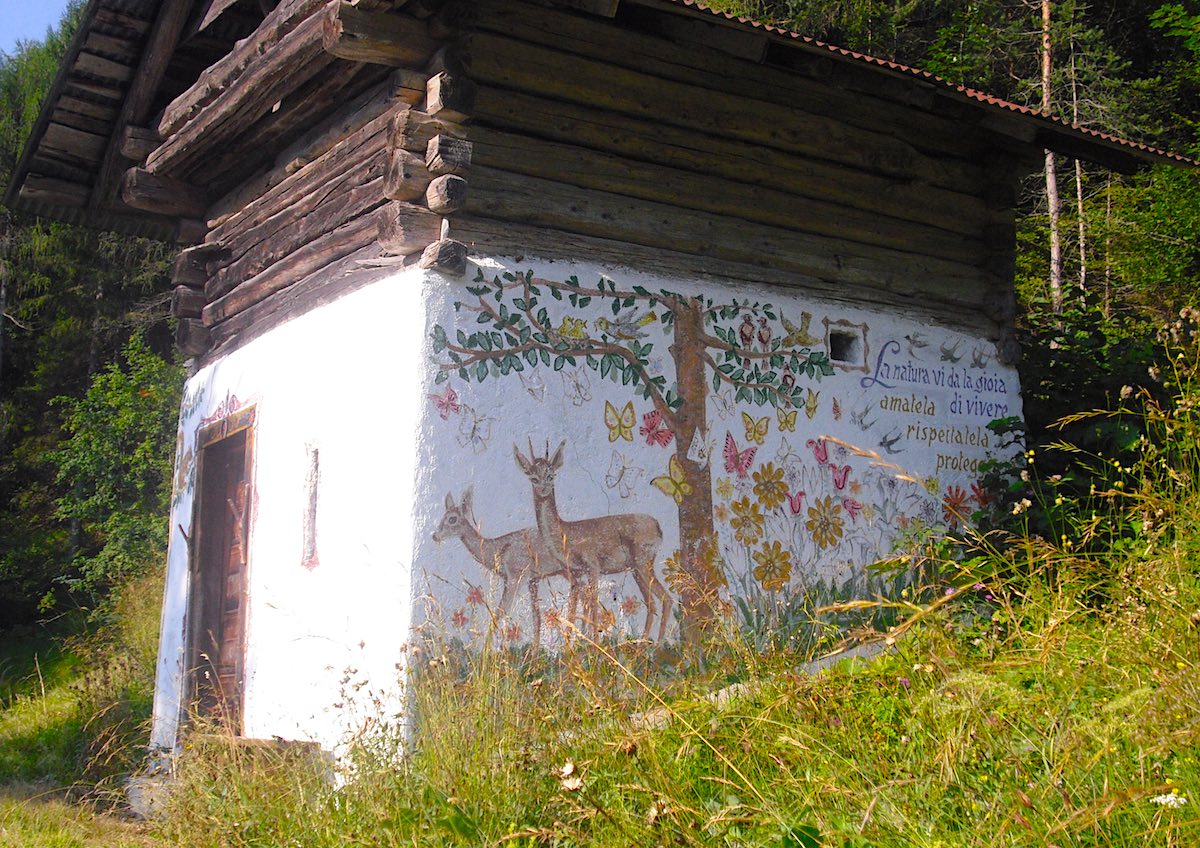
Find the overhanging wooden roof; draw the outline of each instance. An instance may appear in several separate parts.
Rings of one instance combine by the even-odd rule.
[[[201,72],[252,31],[263,16],[257,0],[91,0],[15,172],[4,201],[11,208],[124,233],[170,239],[176,234],[176,219],[135,210],[120,201],[119,190],[122,173],[160,141],[138,136],[139,130],[193,83]],[[849,74],[860,78],[886,96],[921,109],[960,117],[1034,150],[1047,148],[1124,172],[1156,162],[1195,166],[1192,159],[1083,127],[968,88],[953,85],[921,70],[827,45],[792,32],[710,10],[694,0],[563,0],[562,4],[674,40],[708,46],[757,62],[784,67],[809,75]]]

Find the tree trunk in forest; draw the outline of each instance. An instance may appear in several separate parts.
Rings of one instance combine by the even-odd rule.
[[[1055,314],[1061,314],[1063,309],[1062,272],[1063,267],[1060,230],[1061,202],[1058,191],[1056,163],[1053,151],[1045,150],[1045,175],[1050,234],[1050,292],[1052,307]],[[1052,112],[1051,88],[1052,54],[1051,29],[1051,0],[1042,0],[1042,112],[1048,116]]]
[[[1084,202],[1083,175],[1082,161],[1076,158],[1074,162],[1076,191],[1079,265],[1079,289],[1086,292],[1087,282],[1088,258]],[[1074,47],[1072,42],[1071,63],[1071,78],[1072,120],[1075,125],[1079,125],[1079,110],[1078,87]]]

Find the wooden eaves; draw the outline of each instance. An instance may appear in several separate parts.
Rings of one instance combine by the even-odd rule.
[[[301,70],[285,79],[258,79],[227,59],[241,39],[255,38],[238,14],[256,0],[89,0],[79,28],[12,177],[4,202],[13,209],[121,232],[191,242],[203,237],[202,228],[188,224],[216,199],[269,163],[246,153],[285,146],[289,132],[403,64],[418,65],[437,48],[432,35],[449,20],[470,19],[469,3],[445,5],[437,0],[410,0],[404,18],[380,14],[405,4],[383,0],[342,3],[333,20],[350,22],[354,38],[331,38],[325,33],[287,39],[280,48],[297,52],[290,66]],[[808,76],[836,78],[839,86],[865,89],[906,105],[984,128],[1029,150],[1044,147],[1126,172],[1154,163],[1197,164],[1181,156],[1091,130],[967,88],[954,86],[919,70],[826,45],[798,34],[710,10],[692,0],[562,0],[558,5],[608,18],[683,44],[692,43]],[[231,78],[224,96],[230,120],[211,120],[162,140],[161,129],[177,130],[195,114],[187,109],[189,94],[202,97],[205,78],[223,65]],[[255,125],[253,138],[237,143],[248,128],[235,120],[247,97],[305,100],[315,105]],[[118,196],[123,173],[144,162],[141,209],[133,209]],[[305,6],[300,0],[285,0],[276,8]],[[308,17],[306,27],[330,26]],[[413,77],[414,98],[424,84]],[[205,161],[205,179],[198,179],[200,160]]]

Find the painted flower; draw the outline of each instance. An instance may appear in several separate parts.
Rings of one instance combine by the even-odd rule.
[[[468,591],[466,597],[466,602],[472,606],[483,606],[485,602],[484,594],[481,588],[477,586],[471,586]]]
[[[782,588],[790,578],[792,566],[790,551],[784,550],[778,540],[774,540],[764,545],[762,549],[752,554],[754,561],[759,564],[753,569],[754,575],[766,590],[777,590]]]
[[[842,510],[841,504],[834,501],[833,497],[827,496],[816,500],[813,506],[808,509],[808,519],[805,524],[817,546],[822,549],[834,546],[839,542],[843,534],[844,521],[841,516]]]
[[[517,623],[511,623],[504,629],[504,636],[505,640],[511,643],[515,643],[520,641],[522,637],[522,629]]]
[[[720,478],[717,483],[716,490],[718,496],[724,499],[728,499],[733,495],[735,490],[733,484],[729,478]]]
[[[554,628],[558,628],[562,626],[564,622],[563,614],[557,608],[551,607],[544,610],[543,617],[544,623],[549,627]]]
[[[760,513],[758,504],[750,501],[749,497],[745,497],[732,503],[732,507],[734,514],[731,524],[735,531],[735,538],[749,546],[757,542],[764,529],[764,516]]]
[[[459,608],[452,614],[451,621],[454,626],[460,629],[466,626],[469,620],[468,616],[464,608]]]
[[[629,617],[633,616],[639,611],[641,604],[639,600],[631,596],[627,596],[622,600],[621,607],[621,611],[624,616]]]
[[[970,486],[972,497],[981,508],[985,508],[994,501],[994,497],[981,482],[971,482]]]
[[[947,489],[942,501],[943,513],[943,519],[948,523],[956,523],[963,520],[967,516],[966,504],[968,500],[968,492],[955,484]]]
[[[783,480],[784,473],[782,468],[777,468],[773,462],[768,462],[752,474],[755,483],[753,491],[766,510],[773,510],[785,501],[787,497],[787,487]]]
[[[717,521],[723,523],[727,522],[729,519],[729,510],[725,503],[718,503],[714,508],[714,515]]]

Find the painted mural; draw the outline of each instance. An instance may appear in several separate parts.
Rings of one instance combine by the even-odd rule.
[[[994,344],[907,318],[806,300],[788,291],[669,285],[641,276],[550,265],[532,268],[508,261],[480,260],[431,320],[428,404],[435,451],[430,493],[443,501],[430,555],[445,576],[454,556],[471,558],[460,592],[440,593],[450,627],[476,633],[491,620],[514,642],[547,640],[546,622],[632,637],[673,636],[677,610],[684,630],[739,592],[792,592],[819,581],[841,585],[861,576],[866,565],[891,554],[899,537],[956,526],[987,501],[977,471],[993,446],[988,421],[1020,413],[1015,371],[997,362]]]

